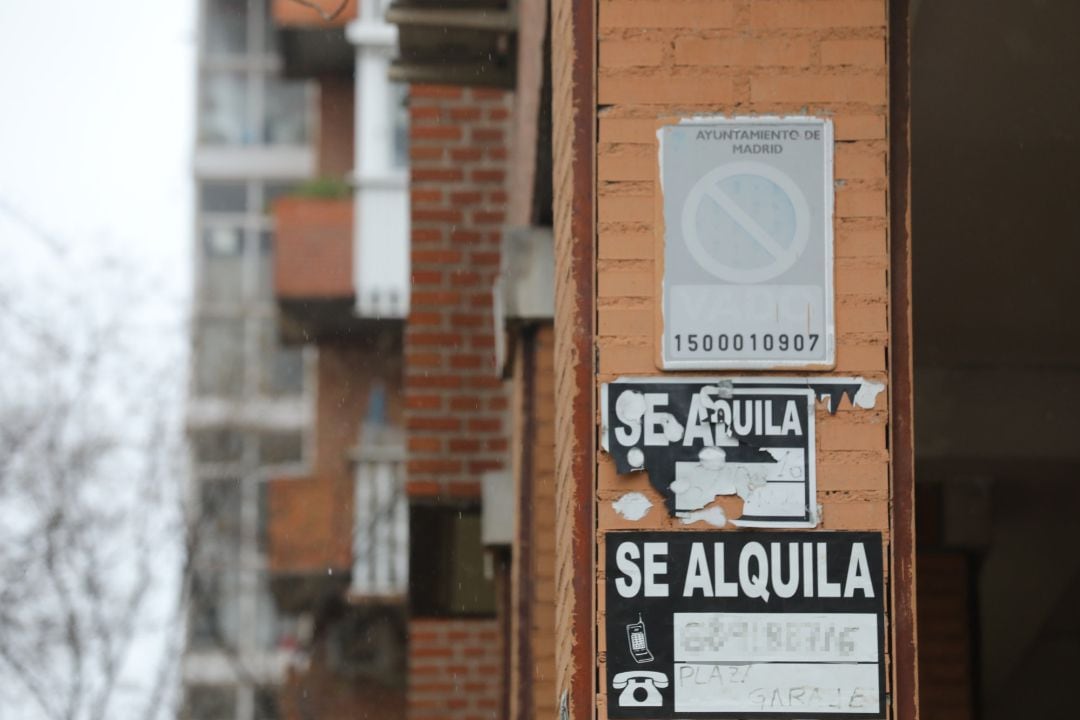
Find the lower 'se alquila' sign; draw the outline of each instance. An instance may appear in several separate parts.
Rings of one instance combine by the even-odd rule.
[[[613,531],[605,534],[607,710],[609,718],[832,717],[884,718],[884,627],[881,534],[858,532],[649,532]]]

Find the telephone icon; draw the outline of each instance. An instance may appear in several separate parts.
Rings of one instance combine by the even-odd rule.
[[[612,682],[612,690],[621,690],[618,700],[619,707],[659,707],[663,705],[663,699],[659,689],[668,687],[669,683],[667,675],[661,672],[651,671],[629,671],[616,674]]]
[[[654,661],[654,657],[648,647],[645,625],[639,613],[638,622],[626,625],[628,641],[633,659],[638,663],[646,663]]]

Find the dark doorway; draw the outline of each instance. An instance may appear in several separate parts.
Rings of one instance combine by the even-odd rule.
[[[1080,3],[1072,0],[912,0],[912,191],[916,462],[920,561],[919,596],[921,713],[924,720],[1074,716],[1073,686],[1080,675],[1080,541],[1080,421],[1080,319],[1080,119]]]

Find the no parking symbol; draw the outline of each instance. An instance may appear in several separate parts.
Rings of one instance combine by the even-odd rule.
[[[835,348],[832,275],[832,124],[820,118],[735,119],[697,118],[660,129],[664,246],[662,366],[666,369],[760,369],[794,367],[823,368],[834,364]]]

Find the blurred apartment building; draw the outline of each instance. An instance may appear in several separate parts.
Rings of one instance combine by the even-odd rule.
[[[325,14],[290,0],[250,4],[206,1],[201,46],[201,127],[239,103],[235,84],[214,94],[215,72],[246,73],[252,118],[265,110],[271,81],[293,90],[285,108],[304,130],[280,147],[255,131],[218,140],[202,134],[196,164],[200,185],[200,317],[196,376],[220,385],[217,395],[194,388],[191,419],[203,517],[191,640],[185,663],[188,718],[489,718],[554,716],[553,414],[551,185],[545,38],[546,5],[393,6],[380,2],[320,2]],[[237,391],[202,338],[204,322],[226,312],[214,298],[213,281],[232,292],[228,313],[259,316],[262,344],[243,348],[243,372],[291,357],[294,386],[288,398]],[[242,185],[250,231],[234,231],[232,265],[224,268],[218,242],[201,227],[218,222],[210,190]],[[214,49],[226,18],[246,31],[230,55]],[[259,458],[270,423],[276,440],[296,442],[292,455]],[[229,437],[247,454],[207,458],[204,446],[226,447]],[[250,628],[252,640],[242,640],[232,626]],[[235,344],[234,327],[218,333]]]
[[[283,474],[303,473],[311,464],[314,356],[302,348],[288,348],[279,343],[272,278],[275,231],[270,209],[275,200],[314,174],[315,92],[309,83],[284,78],[279,45],[266,1],[202,0],[199,13],[197,143],[193,165],[197,188],[195,259],[197,286],[193,331],[194,365],[188,416],[194,474],[190,495],[196,525],[193,532],[188,640],[183,660],[184,717],[271,720],[279,716],[277,689],[285,676],[288,648],[298,632],[297,618],[279,611],[272,596],[268,550],[268,481]]]

